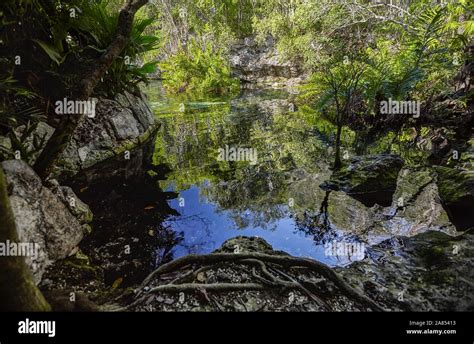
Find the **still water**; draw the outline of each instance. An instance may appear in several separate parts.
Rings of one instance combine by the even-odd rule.
[[[262,237],[277,250],[281,250],[295,256],[310,257],[330,265],[343,265],[362,258],[364,253],[344,258],[331,255],[330,245],[336,241],[357,241],[354,237],[327,219],[322,212],[326,194],[318,185],[330,176],[332,126],[320,120],[315,126],[314,116],[303,109],[297,109],[293,102],[293,95],[280,91],[258,90],[244,92],[232,99],[217,99],[193,100],[165,96],[159,85],[154,85],[146,90],[157,119],[162,125],[157,138],[153,159],[155,164],[167,164],[172,170],[160,185],[163,190],[176,192],[178,196],[168,201],[169,205],[180,214],[166,219],[163,226],[180,234],[182,240],[171,250],[174,258],[193,253],[209,253],[220,247],[225,240],[241,235]]]

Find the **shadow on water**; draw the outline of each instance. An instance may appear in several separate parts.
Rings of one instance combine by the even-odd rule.
[[[167,201],[177,196],[172,192],[163,192],[158,185],[158,179],[163,177],[167,171],[164,166],[154,166],[150,164],[154,146],[153,140],[148,143],[131,151],[129,160],[122,158],[114,158],[108,160],[80,173],[70,184],[81,199],[89,205],[94,215],[92,226],[93,232],[82,241],[81,248],[90,258],[92,263],[103,268],[105,277],[105,283],[109,285],[118,279],[123,280],[122,286],[132,285],[138,283],[153,269],[157,266],[172,259],[172,248],[183,239],[181,234],[163,226],[163,222],[167,217],[178,214],[175,210],[169,207]]]

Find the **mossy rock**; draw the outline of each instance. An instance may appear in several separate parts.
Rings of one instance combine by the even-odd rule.
[[[438,177],[437,183],[441,200],[444,207],[451,221],[456,227],[459,230],[466,230],[470,228],[474,228],[474,216],[472,215],[474,212],[474,171],[461,170],[457,169],[438,166],[436,170]]]
[[[358,200],[367,206],[372,206],[376,203],[383,206],[390,206],[393,194],[396,188],[398,175],[404,163],[403,159],[397,155],[391,154],[378,154],[376,155],[371,155],[354,157],[347,166],[335,172],[331,175],[330,180],[323,183],[320,187],[325,190],[343,191],[352,197]]]
[[[269,254],[287,254],[280,251],[273,250],[272,246],[262,239],[257,237],[238,236],[224,242],[220,248],[214,251],[214,253],[246,253],[253,252]]]
[[[432,169],[426,168],[415,169],[411,168],[405,168],[400,171],[399,178],[398,177],[396,190],[394,194],[393,199],[397,201],[401,199],[403,203],[401,205],[406,205],[407,203],[416,201],[416,198],[421,192],[428,184],[433,182],[435,173]]]

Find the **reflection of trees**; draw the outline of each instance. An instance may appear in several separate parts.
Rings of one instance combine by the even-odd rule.
[[[297,168],[311,174],[318,170],[325,149],[321,140],[314,135],[305,116],[299,113],[288,113],[280,109],[262,112],[262,102],[257,98],[250,98],[240,103],[232,101],[232,106],[211,109],[200,113],[180,113],[163,119],[162,134],[158,136],[155,160],[168,163],[173,171],[168,177],[176,186],[177,190],[187,189],[193,184],[201,185],[201,194],[221,209],[230,211],[237,226],[242,229],[249,225],[265,227],[288,214],[285,206],[289,198],[288,186],[297,178],[292,175]],[[253,166],[246,162],[237,162],[217,161],[217,150],[226,145],[232,146],[255,148],[258,153],[258,164]],[[206,180],[211,181],[209,185],[204,184]]]
[[[154,266],[159,266],[167,262],[171,261],[174,257],[172,252],[175,246],[179,244],[184,241],[184,237],[183,233],[174,231],[170,228],[164,228],[157,231],[155,239],[155,251],[153,252],[154,258]]]
[[[318,177],[308,178],[325,171],[333,154],[327,151],[327,144],[331,143],[334,126],[309,108],[301,107],[295,114],[282,111],[261,111],[266,103],[254,98],[243,101],[238,100],[226,105],[204,108],[199,111],[191,110],[162,117],[162,130],[157,139],[154,161],[169,164],[172,170],[168,178],[175,186],[177,191],[187,189],[193,184],[199,186],[202,197],[217,205],[220,210],[227,212],[237,228],[256,227],[272,229],[277,221],[287,216],[290,211],[300,231],[320,243],[335,239],[337,228],[349,229],[352,216],[346,214],[358,214],[359,208],[353,204],[339,204],[332,202],[329,209],[336,218],[330,223],[328,211],[328,193],[323,201],[324,193],[318,186],[320,182]],[[374,142],[362,141],[349,129],[345,128],[342,134],[345,149],[351,147],[358,151],[364,147],[363,153],[378,153],[390,150],[403,155],[403,143],[411,138],[402,132],[393,145],[393,135],[382,136]],[[253,166],[246,162],[235,162],[217,161],[217,150],[225,145],[247,147],[258,149],[258,164]],[[297,200],[295,208],[287,208],[290,197]],[[201,222],[198,227],[206,227]],[[409,151],[412,155],[418,152]],[[319,206],[319,211],[313,211]]]
[[[308,236],[312,237],[316,244],[324,244],[330,241],[335,239],[338,235],[331,225],[328,214],[328,203],[330,192],[331,191],[327,191],[325,196],[321,204],[319,212],[315,214],[305,211],[295,217],[298,230]]]
[[[212,239],[212,236],[209,228],[211,224],[209,220],[199,214],[193,214],[195,215],[183,216],[179,216],[168,219],[165,224],[167,229],[172,228],[177,234],[180,239],[177,243],[182,247],[186,249],[187,253],[190,254],[198,253],[202,248],[207,247],[215,248],[215,243]],[[181,230],[181,226],[190,228],[195,227],[199,228],[200,232],[198,237],[199,241],[191,244],[187,244],[184,240],[184,230]],[[175,224],[171,225],[172,221]]]
[[[275,230],[276,226],[274,222],[279,219],[285,217],[287,212],[284,206],[279,205],[275,205],[265,208],[267,209],[255,209],[251,211],[243,211],[231,210],[231,215],[230,216],[234,221],[238,229],[243,229],[250,226],[253,227],[258,227],[269,230]]]

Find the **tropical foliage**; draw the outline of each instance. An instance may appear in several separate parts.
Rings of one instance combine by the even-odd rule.
[[[258,7],[257,2],[249,0],[204,0],[200,1],[184,0],[164,0],[154,4],[148,11],[162,24],[156,29],[156,34],[163,38],[160,50],[161,65],[165,85],[171,92],[185,92],[200,97],[232,93],[237,85],[237,80],[231,78],[228,58],[229,48],[236,39],[252,34],[252,17]]]
[[[251,35],[263,40],[272,35],[282,58],[299,61],[310,77],[301,91],[300,102],[313,108],[316,117],[330,122],[335,126],[336,148],[335,165],[338,165],[339,138],[346,126],[358,133],[364,133],[372,128],[397,130],[413,122],[412,118],[388,117],[380,113],[380,101],[388,99],[421,101],[424,109],[429,109],[435,99],[449,98],[458,106],[465,108],[472,94],[457,91],[456,77],[462,67],[468,64],[472,56],[467,54],[474,31],[472,16],[473,3],[467,0],[451,0],[434,4],[431,0],[376,2],[371,1],[321,0],[296,1],[278,0],[164,0],[151,3],[137,14],[130,39],[119,58],[115,60],[95,90],[96,95],[113,96],[118,92],[137,89],[139,84],[147,81],[158,65],[167,93],[183,93],[193,98],[209,98],[236,93],[238,81],[233,78],[229,64],[230,48],[235,41]],[[3,27],[0,48],[2,55],[0,130],[5,133],[20,125],[31,127],[42,117],[54,122],[55,118],[51,111],[52,101],[73,94],[75,83],[101,55],[110,43],[116,30],[121,0],[72,0],[67,3],[55,0],[28,0],[19,2],[8,0],[2,3],[1,20]]]
[[[261,39],[270,34],[278,38],[278,48],[288,58],[301,57],[311,75],[308,84],[304,86],[301,100],[310,103],[337,126],[337,138],[341,132],[340,127],[349,124],[354,128],[362,128],[380,119],[374,121],[373,117],[380,117],[380,101],[388,99],[420,101],[428,109],[435,95],[454,93],[453,81],[462,64],[470,58],[465,54],[473,36],[473,22],[468,14],[473,5],[466,1],[450,1],[443,4],[434,4],[430,1],[415,1],[408,5],[396,2],[385,3],[336,1],[307,1],[300,3],[272,0],[262,5],[261,15],[253,22]],[[384,127],[389,130],[410,122],[410,118],[390,118],[393,123]],[[335,166],[340,165],[339,150],[339,140],[336,138],[336,149]],[[470,95],[465,93],[457,102],[462,105]]]
[[[58,89],[70,91],[70,87],[75,84],[71,80],[77,78],[102,54],[113,39],[118,19],[118,12],[110,9],[112,1],[107,0],[95,1],[77,0],[66,3],[52,0],[43,1],[7,2],[3,13],[8,22],[3,33],[3,42],[4,56],[13,61],[15,56],[21,56],[21,63],[16,64],[14,74],[19,83],[28,83],[20,77],[27,73],[41,79],[45,83],[56,85]],[[146,80],[146,74],[153,71],[153,64],[139,65],[139,55],[156,48],[158,43],[157,37],[146,35],[145,30],[154,20],[149,18],[135,20],[130,39],[120,58],[114,62],[96,93],[117,92]],[[40,91],[46,91],[41,85],[31,84]],[[33,52],[32,56],[20,53],[25,51]],[[48,97],[54,94],[41,94]]]
[[[215,51],[210,43],[206,44],[202,50],[198,44],[193,38],[188,44],[187,50],[182,50],[175,54],[160,65],[163,72],[164,84],[167,89],[171,92],[178,93],[186,91],[195,95],[195,96],[202,97],[209,93],[216,95],[221,95],[231,93],[237,90],[239,85],[237,80],[232,78],[230,68],[219,50]]]
[[[78,81],[96,62],[111,42],[117,29],[119,1],[99,0],[101,1],[75,0],[66,3],[54,0],[38,0],[16,1],[8,0],[1,3],[0,18],[2,25],[0,41],[1,62],[0,71],[0,134],[5,134],[9,136],[14,150],[21,152],[24,160],[37,150],[29,151],[25,145],[25,134],[34,132],[38,120],[56,122],[53,105],[56,100],[66,97],[74,98]],[[155,72],[157,61],[143,63],[140,56],[157,48],[159,41],[157,37],[145,33],[154,20],[141,16],[133,25],[131,37],[119,58],[114,61],[95,90],[95,96],[106,96],[113,97],[117,92],[138,90],[138,83],[148,81],[148,74]],[[2,148],[2,153],[11,158],[12,150],[8,153]],[[21,126],[20,134],[14,129]]]

